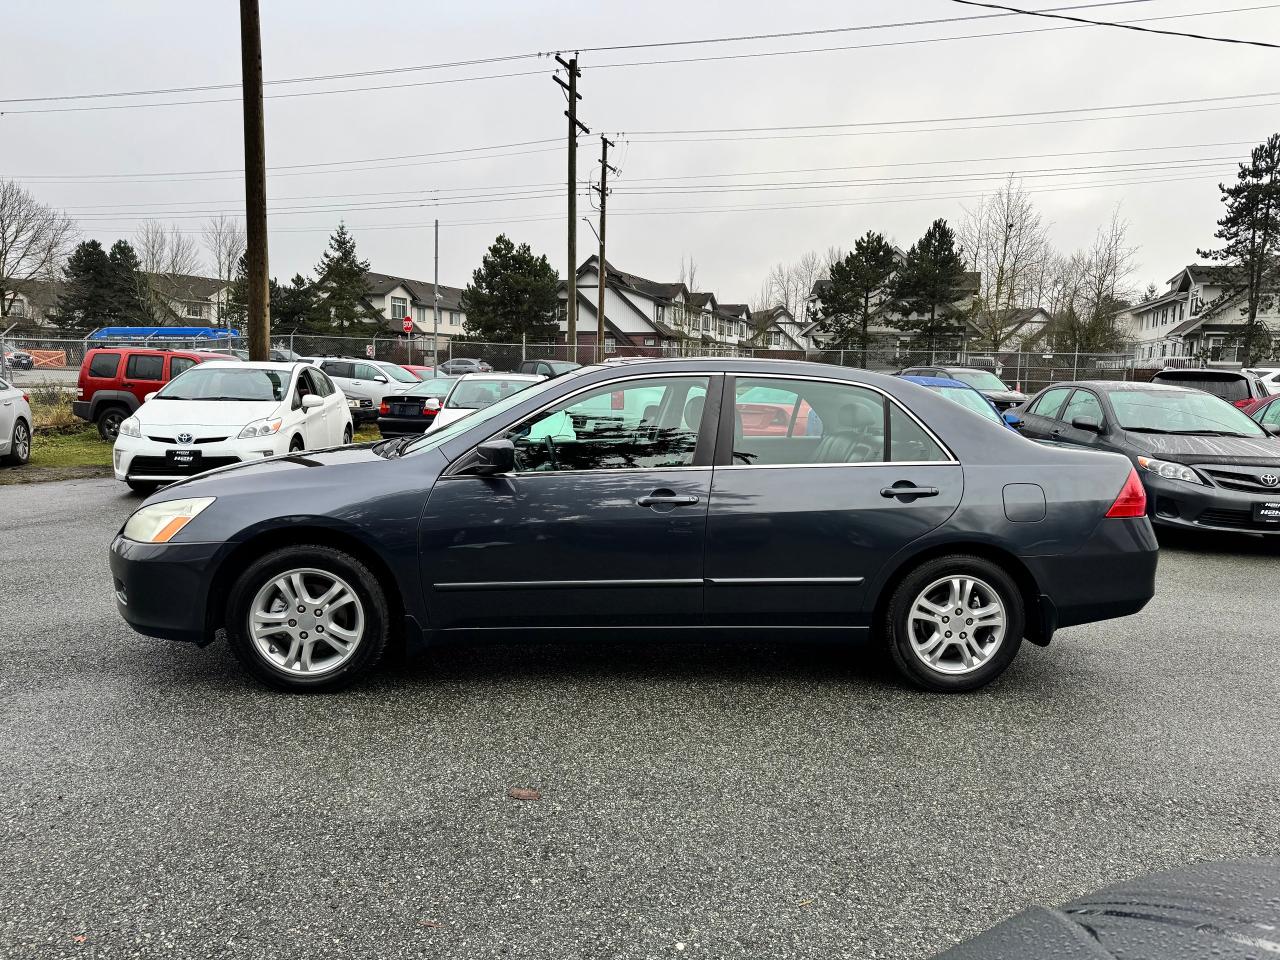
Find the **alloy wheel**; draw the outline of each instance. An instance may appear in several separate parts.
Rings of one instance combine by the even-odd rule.
[[[30,452],[30,435],[24,422],[19,421],[15,428],[13,440],[13,452],[19,463],[28,463]]]
[[[908,617],[908,636],[913,654],[931,670],[950,675],[961,675],[971,673],[986,664],[1001,646],[1006,632],[1006,610],[998,592],[982,579],[967,575],[941,577],[924,588],[912,603]]]
[[[333,672],[349,660],[359,647],[365,628],[365,616],[362,602],[349,583],[331,572],[315,568],[298,568],[276,575],[258,591],[249,608],[247,632],[259,654],[277,669],[294,676],[314,676]]]

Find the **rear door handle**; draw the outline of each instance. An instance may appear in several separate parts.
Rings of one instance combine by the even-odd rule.
[[[899,498],[899,499],[937,496],[939,492],[938,487],[916,486],[906,481],[900,481],[891,486],[883,488],[880,492],[882,497],[887,498]]]
[[[685,506],[698,504],[701,498],[693,495],[656,494],[640,497],[635,500],[636,505],[641,507],[662,506]]]

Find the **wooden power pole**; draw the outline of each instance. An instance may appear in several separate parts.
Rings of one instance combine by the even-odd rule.
[[[600,198],[599,221],[598,294],[597,311],[596,362],[602,362],[604,358],[606,276],[606,214],[608,190],[607,183],[608,174],[618,172],[607,161],[609,147],[616,146],[602,134],[601,139],[601,178],[598,190]]]
[[[243,125],[244,129],[248,296],[247,309],[248,347],[251,361],[269,360],[270,338],[267,220],[265,174],[265,148],[260,21],[258,0],[240,0]]]
[[[576,152],[578,131],[588,135],[590,130],[577,119],[577,102],[582,97],[577,91],[577,82],[580,72],[576,55],[567,61],[557,54],[556,59],[568,72],[567,82],[557,74],[552,78],[566,91],[568,104],[565,114],[568,119],[568,179],[567,296],[566,312],[567,324],[567,339],[571,352],[568,359],[577,360],[577,327],[576,234],[577,227],[576,208],[577,177],[576,172]]]

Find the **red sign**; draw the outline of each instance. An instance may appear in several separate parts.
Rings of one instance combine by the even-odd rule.
[[[414,329],[413,322],[410,316],[403,317],[402,327],[404,334],[411,334]]]

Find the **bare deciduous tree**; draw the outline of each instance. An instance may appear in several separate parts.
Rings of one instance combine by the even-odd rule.
[[[691,292],[698,292],[697,285],[697,265],[692,255],[687,258],[682,258],[679,273],[678,282],[682,283]]]
[[[76,225],[61,212],[40,202],[28,191],[12,180],[0,181],[0,317],[8,317],[22,283],[38,280],[51,280],[69,251],[76,232]]]
[[[135,237],[134,245],[144,271],[149,274],[170,277],[195,274],[201,269],[201,260],[198,246],[194,238],[181,232],[173,225],[167,227],[159,221],[147,220],[142,223]]]
[[[829,250],[825,256],[813,251],[806,252],[791,264],[778,263],[773,266],[762,285],[759,297],[758,309],[781,305],[797,318],[802,316],[805,304],[816,282],[827,275],[830,263],[828,259],[833,251]]]
[[[1079,351],[1100,352],[1116,350],[1123,344],[1127,332],[1119,328],[1118,316],[1128,308],[1135,295],[1131,281],[1136,270],[1136,249],[1128,242],[1128,223],[1120,215],[1118,205],[1107,224],[1098,228],[1093,244],[1088,248],[1077,251],[1068,258],[1059,258],[1054,268],[1055,337],[1060,347]]]
[[[1021,308],[1035,306],[1050,256],[1046,224],[1020,183],[1011,176],[997,193],[984,197],[976,208],[967,210],[959,232],[964,254],[972,269],[980,273],[980,288],[974,303],[973,321],[983,343],[995,351],[1001,350],[1016,331],[1015,313]]]
[[[238,263],[246,248],[246,236],[241,221],[222,215],[205,223],[202,233],[205,248],[217,279],[229,286],[234,281]],[[218,302],[218,321],[221,326],[226,320],[226,301],[220,298]]]

